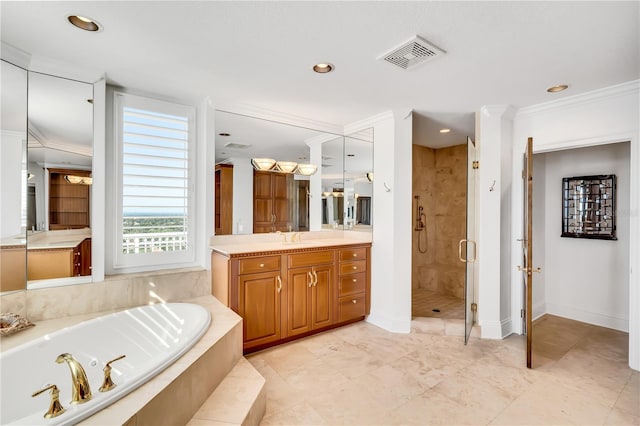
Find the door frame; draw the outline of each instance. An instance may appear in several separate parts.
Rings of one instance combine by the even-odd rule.
[[[534,154],[605,145],[624,142],[630,142],[630,211],[640,211],[640,196],[636,195],[640,193],[640,136],[636,132],[596,137],[561,141],[550,144],[534,145]],[[629,279],[629,351],[628,364],[632,369],[640,370],[640,273],[636,272],[634,277],[630,272]],[[520,264],[522,248],[520,242],[515,240],[523,235],[524,229],[518,229],[512,236],[512,273],[511,278],[512,333],[523,334],[520,312],[523,308],[524,296],[521,273],[514,266]],[[630,230],[629,263],[630,271],[640,271],[640,217],[630,216]],[[512,214],[514,224],[522,224],[524,212],[522,208],[522,202],[518,201],[515,205],[516,209]],[[522,150],[516,153],[521,159],[526,149],[526,143],[523,143]],[[522,200],[522,194],[514,193],[514,200]],[[521,170],[521,162],[517,163],[517,169]]]

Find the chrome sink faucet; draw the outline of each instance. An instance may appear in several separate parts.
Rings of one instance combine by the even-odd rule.
[[[82,366],[71,354],[63,353],[57,357],[56,362],[60,364],[66,362],[71,372],[72,384],[72,397],[71,404],[80,404],[89,401],[92,397],[90,386],[84,369]]]

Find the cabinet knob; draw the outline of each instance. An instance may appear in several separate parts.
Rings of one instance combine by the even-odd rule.
[[[357,257],[357,253],[353,253],[353,257]]]
[[[352,268],[353,270],[357,270],[357,266],[353,266]]]
[[[353,304],[356,304],[357,302],[356,298],[355,300],[354,298],[352,301]]]
[[[351,280],[355,283],[357,282],[357,279],[356,280],[355,278]]]
[[[263,268],[265,266],[264,263],[260,263],[259,266],[261,268]]]

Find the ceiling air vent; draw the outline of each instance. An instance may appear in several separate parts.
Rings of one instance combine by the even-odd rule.
[[[226,148],[235,149],[246,149],[252,146],[243,144],[229,142],[223,146]]]
[[[445,53],[444,51],[434,46],[425,40],[418,36],[415,37],[389,52],[384,54],[378,58],[390,63],[405,70],[413,67],[419,64],[432,59]]]

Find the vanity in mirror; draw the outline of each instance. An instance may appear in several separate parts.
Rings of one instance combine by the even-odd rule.
[[[34,288],[78,282],[78,277],[91,278],[91,200],[93,133],[93,84],[86,83],[26,70],[3,61],[2,102],[3,106],[2,155],[3,194],[11,193],[10,201],[2,203],[2,239],[3,261],[12,241],[22,242],[23,260],[12,262],[12,268],[2,267],[2,292],[27,288]],[[6,289],[5,282],[15,282],[14,286]],[[13,78],[15,82],[5,84],[5,78]],[[5,121],[5,113],[12,116],[11,120]],[[23,110],[23,119],[17,118]],[[4,87],[11,87],[11,91],[5,91]]]
[[[215,235],[279,232],[298,232],[334,229],[370,230],[373,158],[373,131],[369,130],[352,135],[344,136],[218,110],[216,114]]]

